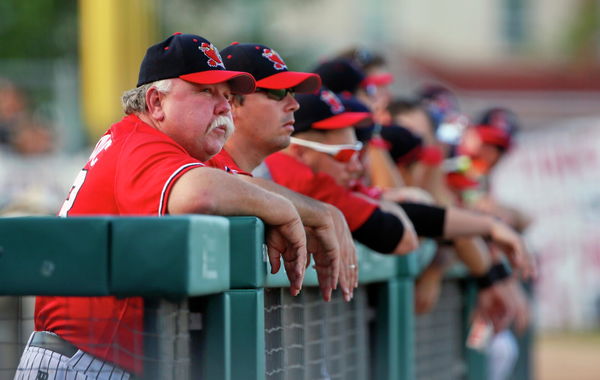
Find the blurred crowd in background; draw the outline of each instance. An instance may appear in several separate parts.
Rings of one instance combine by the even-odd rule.
[[[82,162],[76,160],[77,156],[63,154],[57,150],[55,130],[50,122],[36,117],[31,110],[31,105],[25,92],[14,83],[4,78],[0,80],[0,191],[0,214],[7,216],[30,215],[53,215],[65,198],[65,187],[72,179],[72,174]]]

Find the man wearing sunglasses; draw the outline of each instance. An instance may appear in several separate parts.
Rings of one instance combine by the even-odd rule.
[[[401,207],[397,204],[376,199],[369,197],[379,212],[388,211],[387,218],[374,213],[368,217],[364,216],[367,207],[341,203],[343,190],[350,192],[354,185],[364,172],[357,153],[360,147],[357,143],[353,125],[357,125],[363,112],[347,112],[339,98],[329,91],[322,89],[319,93],[298,95],[296,98],[301,107],[295,114],[296,124],[291,146],[283,151],[269,156],[265,162],[274,181],[301,193],[334,204],[343,211],[356,239],[366,245],[381,252],[389,252],[393,236],[399,234],[393,232],[392,226],[405,219],[407,213],[419,236],[451,238],[478,235],[489,236],[507,251],[514,268],[522,268],[526,273],[534,270],[526,259],[522,241],[518,234],[505,224],[491,217],[456,207],[443,208],[415,203],[404,203]],[[391,220],[388,215],[396,216],[398,221]],[[351,192],[356,197],[364,195]]]
[[[303,146],[329,155],[335,160],[342,163],[355,162],[357,158],[362,150],[363,146],[362,142],[358,141],[354,144],[330,145],[308,140],[304,140],[299,138],[291,137],[290,142],[295,145]]]
[[[318,93],[296,95],[300,106],[295,115],[294,136],[289,147],[268,157],[265,162],[271,177],[274,181],[298,192],[334,205],[342,211],[356,240],[379,252],[401,254],[410,252],[419,245],[413,226],[401,209],[390,213],[385,206],[381,207],[376,201],[349,189],[360,176],[362,172],[359,156],[362,146],[356,139],[352,126],[358,126],[370,120],[370,114],[366,112],[347,112],[339,98],[329,90],[322,88]],[[318,170],[313,170],[320,165],[324,166]]]
[[[252,177],[250,173],[270,154],[288,146],[294,123],[294,112],[299,108],[293,93],[304,93],[316,91],[321,85],[320,78],[315,74],[289,71],[283,60],[276,51],[264,45],[234,43],[221,51],[224,63],[229,69],[251,73],[257,80],[257,87],[254,93],[234,96],[231,105],[236,130],[219,154],[206,163],[210,166],[220,168],[232,173],[241,174],[241,178],[284,196],[292,202],[298,211],[307,232],[308,249],[313,255],[323,299],[329,300],[338,280],[345,300],[350,301],[358,281],[358,271],[355,247],[349,230],[342,213],[334,207],[291,191],[268,180]]]

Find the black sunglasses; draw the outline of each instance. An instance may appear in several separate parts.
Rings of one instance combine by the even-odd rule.
[[[260,88],[256,88],[255,92],[261,92],[265,93],[267,97],[274,100],[279,101],[283,100],[290,93],[293,97],[295,93],[296,92],[292,89],[272,89]]]

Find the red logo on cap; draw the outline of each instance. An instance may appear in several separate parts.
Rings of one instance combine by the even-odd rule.
[[[327,103],[331,110],[332,114],[337,114],[343,112],[345,109],[343,105],[339,99],[335,94],[330,91],[325,90],[321,92],[321,96],[320,97],[323,102]]]
[[[275,70],[280,70],[287,69],[287,67],[280,55],[275,51],[271,49],[263,49],[263,51],[262,56],[273,62]]]
[[[219,66],[225,68],[224,63],[223,65],[222,59],[217,49],[211,44],[204,42],[199,46],[199,48],[209,60],[207,62],[210,67],[215,67]]]

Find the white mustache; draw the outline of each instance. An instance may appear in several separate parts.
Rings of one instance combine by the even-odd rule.
[[[219,116],[213,120],[210,125],[208,129],[208,133],[221,126],[224,126],[226,129],[225,137],[228,138],[234,133],[235,127],[233,121],[231,117],[225,116]]]

